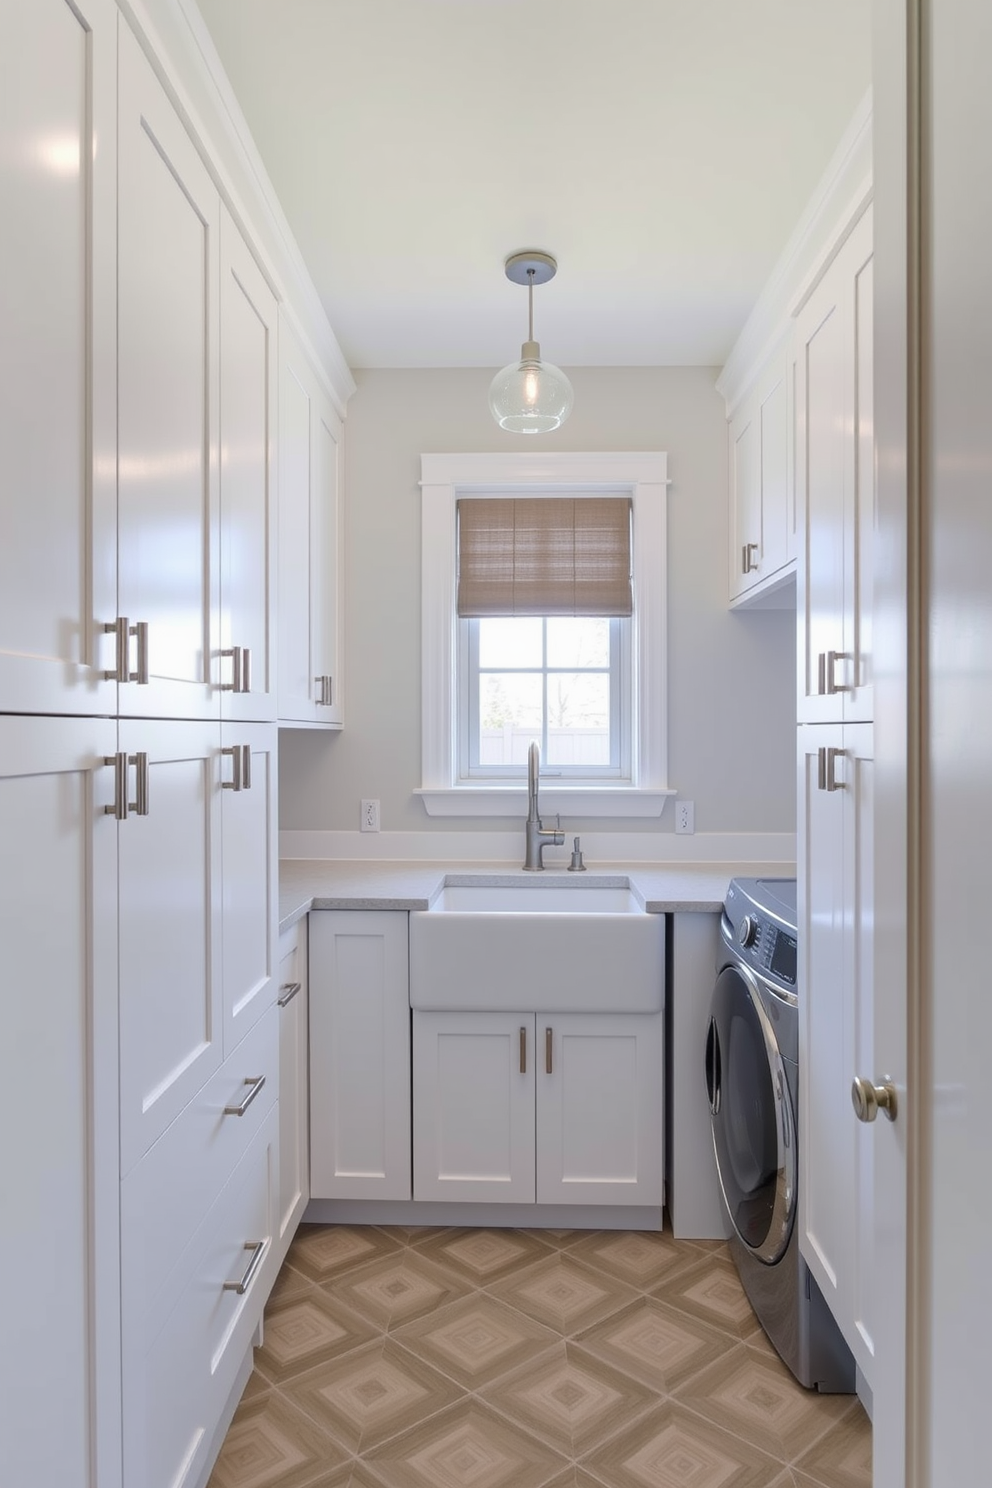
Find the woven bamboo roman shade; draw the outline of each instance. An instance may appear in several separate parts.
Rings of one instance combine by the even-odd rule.
[[[629,497],[536,498],[483,498],[458,500],[458,616],[469,618],[519,616],[631,616],[631,501]]]

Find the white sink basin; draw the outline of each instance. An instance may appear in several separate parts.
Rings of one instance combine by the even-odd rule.
[[[446,884],[428,910],[410,913],[410,1004],[417,1009],[437,1009],[598,1012],[658,1012],[664,1003],[664,916],[648,914],[624,880],[611,884],[563,883],[538,879],[507,884]]]

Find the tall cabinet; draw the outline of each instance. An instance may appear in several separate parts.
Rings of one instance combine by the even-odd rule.
[[[215,1426],[256,1328],[278,1228],[278,1025],[276,1013],[276,744],[273,640],[277,311],[275,297],[151,64],[111,0],[13,0],[0,61],[0,182],[11,258],[0,291],[5,327],[0,356],[0,439],[5,461],[4,541],[0,542],[0,970],[3,1046],[13,1052],[0,1096],[0,1150],[16,1217],[0,1234],[9,1348],[0,1367],[0,1438],[10,1479],[44,1488],[172,1488],[199,1481]]]
[[[875,506],[875,470],[872,407],[872,222],[870,205],[851,227],[797,314],[797,460],[801,545],[798,573],[798,861],[800,940],[801,1140],[800,1247],[870,1385],[874,1354],[871,1306],[872,1141],[855,1117],[849,1090],[855,1072],[872,1068],[872,837],[873,807],[871,595]]]

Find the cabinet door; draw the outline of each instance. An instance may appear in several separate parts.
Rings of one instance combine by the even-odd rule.
[[[872,356],[871,211],[862,217],[802,309],[797,324],[797,467],[799,472],[801,544],[797,598],[800,629],[799,664],[799,717],[809,723],[871,718],[871,560],[875,489],[871,381]]]
[[[222,880],[222,964],[225,1055],[230,1053],[254,1022],[271,1004],[275,995],[275,963],[277,940],[277,730],[274,724],[225,723],[221,729],[220,773]]]
[[[309,1128],[307,934],[307,921],[303,920],[280,938],[278,986],[279,1052],[279,1200],[276,1238],[281,1257],[289,1246],[309,1198]]]
[[[408,917],[405,913],[317,911],[310,916],[310,999],[311,1193],[314,1198],[372,1198],[409,1199],[411,1195],[410,1136],[410,1018],[408,976]]]
[[[0,1042],[6,1055],[0,1090],[0,1162],[4,1177],[4,1222],[0,1229],[0,1268],[4,1277],[4,1350],[0,1370],[0,1436],[5,1482],[48,1488],[112,1488],[120,1483],[120,1335],[117,1160],[116,907],[117,884],[116,825],[103,809],[113,801],[113,773],[102,761],[114,752],[116,729],[113,721],[0,717]]]
[[[221,838],[218,736],[217,725],[168,721],[120,722],[118,748],[128,759],[129,792],[148,814],[131,813],[119,826],[120,897],[121,1165],[123,1176],[222,1062],[224,1025],[221,971]],[[136,794],[136,779],[147,766],[147,800]]]
[[[537,1086],[537,1201],[542,1203],[663,1205],[664,1106],[664,1015],[537,1015],[538,1063]]]
[[[756,583],[761,572],[760,426],[756,414],[756,398],[751,396],[731,422],[729,431],[730,455],[731,534],[730,551],[730,592],[732,600],[746,592]]]
[[[791,465],[793,412],[791,339],[767,362],[730,425],[730,482],[731,508],[730,599],[768,605],[770,596],[783,589],[786,577],[794,572],[794,485]]]
[[[534,1014],[431,1012],[417,1012],[413,1014],[414,1062],[414,1195],[417,1200],[531,1203],[535,1201],[535,1021]]]
[[[217,716],[221,661],[218,625],[218,193],[197,151],[129,28],[120,26],[118,270],[118,416],[119,612],[139,629],[134,659],[136,676],[147,665],[148,682],[121,683],[119,709],[123,715],[191,717]],[[147,658],[139,655],[147,635]]]
[[[316,715],[318,721],[339,728],[343,721],[342,628],[342,515],[340,485],[341,424],[324,398],[317,412],[313,466],[315,482],[311,503],[311,619]]]
[[[116,711],[116,684],[103,675],[113,663],[111,640],[100,627],[116,617],[116,158],[116,6],[110,0],[13,0],[4,7],[4,41],[0,53],[0,198],[3,202],[3,273],[0,280],[0,447],[3,452],[4,511],[0,528],[0,699],[9,711],[110,714]]]
[[[870,1381],[873,1353],[871,1293],[873,1146],[871,1132],[857,1123],[850,1100],[851,1080],[858,1069],[872,1069],[872,770],[870,725],[800,727],[799,921],[800,925],[800,1112],[801,1172],[799,1221],[801,1249],[858,1363]]]
[[[274,450],[276,426],[276,300],[228,211],[221,209],[220,382],[220,555],[221,559],[220,662],[218,669],[224,718],[270,720],[276,717],[273,620],[275,597],[275,525]]]
[[[282,316],[279,327],[279,393],[280,415],[279,460],[279,689],[278,716],[283,722],[340,727],[342,720],[342,593],[340,572],[342,561],[342,512],[339,486],[341,427],[329,399],[291,326]]]

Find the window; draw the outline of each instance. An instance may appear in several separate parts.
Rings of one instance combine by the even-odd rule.
[[[541,744],[542,808],[578,816],[658,816],[667,795],[666,762],[665,509],[668,464],[664,454],[540,454],[423,456],[423,800],[430,815],[519,815],[525,809],[526,755],[532,738]]]

